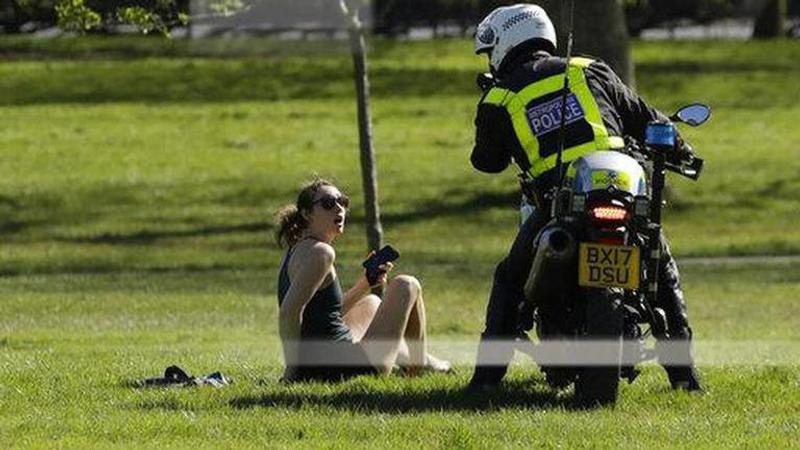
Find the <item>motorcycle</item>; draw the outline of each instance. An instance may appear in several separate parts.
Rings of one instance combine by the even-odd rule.
[[[577,159],[570,165],[561,188],[550,197],[551,220],[535,238],[534,259],[525,288],[523,334],[535,327],[539,342],[535,347],[547,348],[550,353],[543,358],[529,347],[525,351],[534,355],[550,385],[559,389],[574,383],[576,399],[585,404],[613,404],[617,401],[620,378],[632,383],[639,373],[636,364],[659,357],[657,350],[647,348],[646,340],[651,334],[658,339],[668,338],[665,312],[656,306],[657,285],[661,248],[661,220],[666,170],[694,180],[699,178],[704,161],[690,152],[681,152],[674,123],[699,126],[710,118],[710,108],[699,103],[683,107],[666,122],[649,123],[644,144],[626,138],[626,148],[621,151],[597,151]]]

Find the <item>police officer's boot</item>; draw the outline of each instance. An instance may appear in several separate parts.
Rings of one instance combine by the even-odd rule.
[[[507,371],[508,365],[513,357],[513,343],[505,339],[493,339],[482,336],[481,340],[478,347],[475,371],[467,389],[478,392],[491,390],[499,386]]]
[[[657,349],[659,357],[659,361],[662,365],[667,373],[672,388],[677,390],[696,391],[704,391],[694,361],[691,341],[692,333],[691,328],[686,327],[680,330],[672,330],[667,339],[657,341]]]
[[[656,343],[660,362],[666,371],[673,389],[681,389],[689,391],[703,391],[698,372],[695,365],[692,347],[692,331],[688,324],[687,307],[680,284],[679,274],[677,265],[669,250],[666,240],[662,239],[662,263],[659,275],[658,298],[659,307],[665,311],[667,324],[667,335]]]

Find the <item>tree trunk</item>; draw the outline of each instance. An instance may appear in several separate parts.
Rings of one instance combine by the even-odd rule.
[[[787,0],[768,0],[762,11],[756,20],[753,35],[753,39],[770,39],[784,36],[784,25],[787,12]]]
[[[365,39],[363,26],[359,18],[357,8],[349,9],[344,0],[340,0],[343,10],[350,18],[349,34],[355,73],[355,83],[357,98],[360,154],[365,205],[366,232],[369,249],[377,251],[382,246],[383,234],[380,218],[377,189],[377,174],[372,137],[372,125],[370,107],[370,98]]]
[[[8,15],[9,18],[4,25],[5,27],[4,32],[10,34],[15,34],[20,33],[21,27],[25,22],[25,13],[19,5],[17,1],[11,1],[10,4],[3,7],[6,11],[2,11],[3,13]]]
[[[626,26],[623,8],[618,0],[574,0],[574,39],[573,54],[583,54],[599,58],[607,62],[626,84],[632,87],[635,83],[634,70],[630,55],[630,44]],[[566,53],[569,22],[569,4],[571,0],[549,0],[542,3],[554,23],[558,32],[559,45],[562,55]]]

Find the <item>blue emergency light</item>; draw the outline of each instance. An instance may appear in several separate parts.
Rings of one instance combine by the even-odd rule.
[[[674,147],[676,138],[676,129],[672,123],[651,123],[647,125],[645,141],[647,145],[653,146]]]

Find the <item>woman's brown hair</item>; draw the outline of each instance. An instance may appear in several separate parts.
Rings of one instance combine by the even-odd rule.
[[[302,214],[302,211],[311,211],[313,208],[313,203],[317,192],[324,186],[334,186],[334,184],[322,178],[315,178],[302,187],[294,204],[290,204],[280,208],[277,214],[277,229],[275,235],[277,243],[281,248],[285,245],[291,247],[298,241],[302,232],[308,226],[308,222]]]

